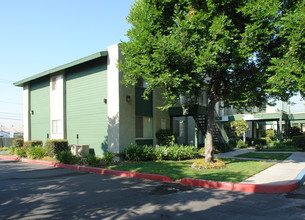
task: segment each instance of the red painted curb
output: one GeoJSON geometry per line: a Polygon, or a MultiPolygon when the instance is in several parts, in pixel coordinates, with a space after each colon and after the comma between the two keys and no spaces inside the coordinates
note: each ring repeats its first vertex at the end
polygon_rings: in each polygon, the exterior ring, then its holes
{"type": "Polygon", "coordinates": [[[157,181],[168,182],[172,182],[171,178],[168,176],[161,175],[155,174],[139,173],[127,171],[112,170],[106,169],[89,167],[73,165],[57,163],[53,162],[37,160],[33,160],[24,158],[20,158],[12,156],[6,156],[0,155],[0,159],[4,159],[9,160],[33,163],[50,166],[64,168],[94,173],[101,174],[118,176],[136,178],[147,179],[157,181]]]}
{"type": "Polygon", "coordinates": [[[212,188],[234,191],[239,191],[255,193],[283,193],[290,192],[297,189],[298,187],[298,182],[292,181],[286,184],[275,184],[271,185],[263,184],[256,184],[236,183],[232,183],[213,181],[201,180],[197,179],[185,178],[180,181],[180,184],[195,186],[199,187],[212,188]]]}
{"type": "MultiPolygon", "coordinates": [[[[180,184],[208,188],[212,188],[224,190],[235,191],[239,191],[255,193],[283,193],[290,192],[297,189],[299,187],[299,183],[295,181],[292,181],[286,184],[271,185],[257,184],[235,183],[215,181],[202,180],[198,179],[184,178],[180,181],[180,184]]],[[[138,173],[126,171],[113,170],[81,166],[64,164],[51,162],[47,161],[33,160],[24,158],[20,158],[12,156],[8,156],[0,155],[0,159],[2,159],[32,163],[40,164],[50,166],[70,169],[100,174],[119,176],[126,177],[146,179],[157,181],[168,182],[173,182],[169,176],[159,175],[156,174],[138,173]]]]}
{"type": "Polygon", "coordinates": [[[204,180],[196,179],[187,178],[183,178],[180,182],[180,184],[194,186],[198,187],[211,188],[226,190],[233,190],[233,187],[234,183],[223,182],[215,181],[204,180]]]}
{"type": "Polygon", "coordinates": [[[161,175],[155,174],[138,173],[134,172],[126,171],[113,170],[97,168],[87,167],[73,165],[61,164],[55,164],[56,167],[71,169],[82,171],[95,173],[107,175],[111,175],[125,177],[137,178],[146,179],[157,181],[168,182],[172,182],[171,178],[168,176],[161,175]]]}

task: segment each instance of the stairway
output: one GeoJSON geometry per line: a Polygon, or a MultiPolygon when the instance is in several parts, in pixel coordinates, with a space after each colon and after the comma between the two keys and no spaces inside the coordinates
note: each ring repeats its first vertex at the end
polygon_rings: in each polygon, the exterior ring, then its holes
{"type": "MultiPolygon", "coordinates": [[[[213,141],[216,142],[223,142],[228,141],[228,138],[225,131],[224,131],[223,127],[220,122],[215,120],[213,136],[213,141]]],[[[193,115],[193,117],[198,128],[202,133],[204,135],[206,134],[207,128],[207,116],[205,115],[193,115]]]]}

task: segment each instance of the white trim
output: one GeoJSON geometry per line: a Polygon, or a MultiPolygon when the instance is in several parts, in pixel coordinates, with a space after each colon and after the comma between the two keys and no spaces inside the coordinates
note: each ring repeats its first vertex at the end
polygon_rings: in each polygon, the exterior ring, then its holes
{"type": "Polygon", "coordinates": [[[107,68],[107,96],[108,128],[108,150],[115,153],[119,153],[120,134],[119,133],[119,106],[120,102],[119,97],[119,84],[120,82],[119,71],[116,65],[119,58],[119,52],[118,43],[107,48],[108,53],[107,68]]]}
{"type": "Polygon", "coordinates": [[[50,78],[50,127],[50,138],[53,139],[63,139],[64,137],[64,122],[63,124],[64,118],[64,105],[63,100],[64,96],[63,91],[63,82],[64,78],[63,76],[63,72],[59,73],[61,74],[51,75],[50,78]],[[53,133],[54,129],[53,128],[53,121],[61,121],[60,126],[61,127],[56,129],[62,132],[60,133],[53,133]],[[52,87],[55,85],[55,89],[52,87]],[[55,80],[55,84],[54,83],[55,80]]]}
{"type": "Polygon", "coordinates": [[[30,89],[28,84],[23,87],[23,112],[24,130],[24,141],[29,141],[30,139],[30,118],[29,114],[30,108],[30,89]]]}

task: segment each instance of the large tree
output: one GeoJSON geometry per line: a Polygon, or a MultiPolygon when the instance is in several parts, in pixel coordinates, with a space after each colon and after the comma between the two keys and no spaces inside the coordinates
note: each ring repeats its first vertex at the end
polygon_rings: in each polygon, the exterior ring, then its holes
{"type": "MultiPolygon", "coordinates": [[[[253,1],[227,0],[136,0],[127,19],[131,26],[127,34],[129,41],[121,43],[121,50],[126,60],[118,65],[124,72],[124,80],[127,85],[135,85],[138,79],[143,78],[148,86],[146,94],[157,88],[163,88],[163,95],[167,103],[166,108],[173,106],[181,94],[186,97],[186,104],[191,106],[196,103],[203,90],[208,93],[208,110],[205,161],[210,162],[213,158],[213,130],[215,121],[214,112],[215,104],[221,100],[226,105],[232,105],[238,108],[249,108],[266,104],[270,96],[279,97],[279,93],[271,89],[272,82],[271,77],[275,75],[275,69],[268,68],[272,64],[277,62],[276,57],[282,56],[284,52],[279,53],[279,47],[283,40],[277,23],[286,12],[281,1],[273,0],[257,0],[253,1]]],[[[285,6],[288,10],[295,2],[291,2],[285,6]]]]}

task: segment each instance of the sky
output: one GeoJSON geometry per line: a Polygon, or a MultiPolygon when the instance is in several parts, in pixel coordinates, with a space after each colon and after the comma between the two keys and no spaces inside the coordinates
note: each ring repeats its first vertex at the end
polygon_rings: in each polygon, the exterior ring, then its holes
{"type": "Polygon", "coordinates": [[[0,0],[0,101],[0,126],[22,126],[22,88],[14,86],[13,83],[42,72],[101,51],[105,51],[108,46],[124,41],[129,40],[125,35],[130,26],[126,20],[130,9],[134,2],[133,0],[0,0]]]}
{"type": "MultiPolygon", "coordinates": [[[[130,26],[126,20],[130,9],[134,2],[133,0],[0,0],[0,28],[1,32],[0,37],[0,126],[22,126],[22,88],[13,86],[13,83],[42,72],[101,51],[105,51],[108,46],[124,41],[129,40],[125,35],[130,26]]],[[[297,97],[292,100],[298,104],[291,106],[291,112],[305,112],[304,101],[300,102],[300,98],[297,97]]]]}

